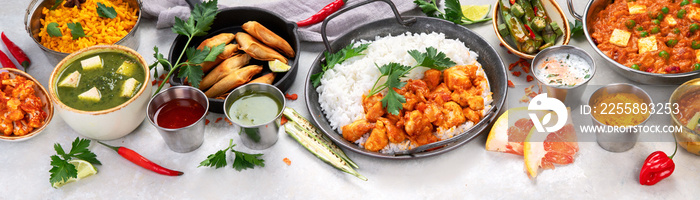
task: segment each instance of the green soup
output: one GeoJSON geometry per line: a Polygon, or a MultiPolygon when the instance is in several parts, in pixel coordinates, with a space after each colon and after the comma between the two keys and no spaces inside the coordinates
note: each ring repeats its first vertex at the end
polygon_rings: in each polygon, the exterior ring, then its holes
{"type": "Polygon", "coordinates": [[[260,125],[268,122],[274,119],[280,112],[282,108],[282,104],[275,99],[272,95],[267,93],[252,92],[244,95],[235,100],[231,105],[228,113],[232,120],[240,125],[251,126],[260,125]]]}
{"type": "Polygon", "coordinates": [[[133,57],[121,52],[99,52],[84,56],[70,63],[61,73],[56,81],[56,92],[60,101],[71,108],[84,111],[96,111],[110,109],[122,104],[130,99],[143,87],[145,79],[145,73],[142,65],[133,57]],[[75,78],[75,71],[79,74],[79,78],[75,78]],[[96,65],[85,64],[84,62],[92,63],[96,65]],[[100,56],[96,60],[95,56],[100,56]],[[93,91],[96,89],[98,94],[93,91]],[[100,66],[96,67],[99,62],[100,66]],[[123,95],[125,93],[130,95],[123,95]]]}

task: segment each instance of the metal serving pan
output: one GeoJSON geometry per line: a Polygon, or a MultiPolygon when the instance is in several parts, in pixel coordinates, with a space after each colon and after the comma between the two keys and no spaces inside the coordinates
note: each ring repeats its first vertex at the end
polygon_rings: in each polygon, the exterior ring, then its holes
{"type": "Polygon", "coordinates": [[[680,84],[694,78],[700,77],[700,71],[695,71],[683,73],[669,74],[652,73],[633,69],[623,65],[612,59],[597,48],[597,44],[593,42],[591,35],[593,23],[595,22],[596,14],[605,9],[606,7],[614,2],[613,0],[593,0],[589,1],[583,15],[578,14],[574,9],[572,0],[567,0],[567,4],[571,15],[583,22],[585,36],[589,43],[597,53],[613,66],[611,67],[614,71],[627,78],[634,81],[645,84],[680,84]]]}
{"type": "MultiPolygon", "coordinates": [[[[436,32],[445,34],[446,38],[457,39],[464,42],[466,46],[479,55],[478,60],[484,68],[493,96],[493,109],[478,123],[470,129],[449,139],[430,144],[430,147],[441,147],[434,150],[426,150],[397,155],[384,154],[366,150],[346,140],[331,127],[320,107],[319,100],[319,95],[313,86],[310,80],[311,75],[321,71],[321,63],[325,62],[322,52],[314,61],[305,80],[305,100],[311,116],[320,129],[337,144],[360,154],[378,158],[393,159],[407,159],[437,155],[452,150],[474,138],[491,124],[497,113],[501,110],[506,97],[507,89],[507,76],[504,64],[496,51],[479,35],[465,27],[451,22],[439,19],[426,17],[412,17],[402,18],[393,3],[389,0],[368,0],[345,8],[331,15],[323,22],[321,31],[324,43],[328,52],[334,52],[358,40],[374,40],[376,36],[399,35],[407,32],[416,33],[427,33],[436,32]],[[395,19],[389,18],[376,21],[366,24],[349,31],[332,42],[329,42],[326,36],[326,27],[329,21],[345,12],[369,3],[381,1],[390,5],[395,15],[395,19]]],[[[428,149],[425,145],[415,148],[419,150],[428,149]]]]}

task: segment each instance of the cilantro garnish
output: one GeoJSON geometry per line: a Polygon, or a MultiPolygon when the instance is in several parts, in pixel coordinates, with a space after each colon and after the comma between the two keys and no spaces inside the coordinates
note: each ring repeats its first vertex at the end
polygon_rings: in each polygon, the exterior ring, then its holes
{"type": "Polygon", "coordinates": [[[350,58],[357,56],[364,55],[360,53],[368,48],[369,44],[362,44],[357,47],[353,44],[351,44],[335,53],[331,54],[327,52],[324,52],[325,64],[322,64],[322,71],[311,76],[311,80],[313,84],[313,87],[319,87],[321,79],[326,71],[333,68],[337,64],[339,64],[350,58]]]}
{"type": "Polygon", "coordinates": [[[100,2],[97,2],[97,6],[96,10],[98,14],[98,16],[112,19],[116,17],[117,15],[117,14],[116,10],[112,7],[107,6],[104,4],[100,2]]]}
{"type": "Polygon", "coordinates": [[[575,24],[570,22],[569,21],[571,32],[571,37],[574,37],[578,35],[583,35],[583,25],[581,21],[577,20],[575,20],[575,24]]]}
{"type": "Polygon", "coordinates": [[[227,166],[226,156],[226,152],[229,150],[234,153],[235,157],[232,167],[238,171],[241,171],[245,169],[253,168],[256,166],[264,167],[264,160],[260,158],[263,154],[250,154],[243,152],[237,151],[232,148],[237,145],[233,144],[233,139],[230,139],[229,145],[226,149],[220,150],[215,153],[210,155],[203,161],[202,161],[198,167],[202,167],[202,166],[219,168],[227,166]]]}
{"type": "Polygon", "coordinates": [[[465,17],[461,9],[461,5],[459,0],[445,0],[445,8],[443,13],[438,8],[436,0],[414,0],[414,3],[418,5],[424,13],[428,16],[447,20],[457,24],[466,25],[482,22],[488,21],[493,18],[486,18],[478,20],[471,20],[465,17]]]}
{"type": "Polygon", "coordinates": [[[68,28],[71,30],[71,34],[74,41],[75,40],[81,37],[87,37],[85,34],[80,22],[77,22],[73,23],[69,23],[67,24],[68,28]]]}
{"type": "Polygon", "coordinates": [[[63,1],[64,0],[55,0],[54,5],[50,8],[49,9],[49,10],[53,10],[57,8],[63,1]]]}
{"type": "Polygon", "coordinates": [[[402,78],[412,70],[417,67],[421,66],[439,70],[443,70],[453,66],[456,64],[442,52],[438,52],[434,47],[428,47],[424,53],[422,53],[416,50],[409,50],[408,53],[419,63],[415,66],[411,67],[395,63],[390,63],[377,68],[381,74],[381,75],[375,82],[367,97],[372,96],[387,88],[387,93],[381,100],[383,107],[386,108],[388,113],[398,115],[400,110],[403,108],[401,104],[406,102],[405,97],[397,93],[394,89],[401,89],[406,83],[399,80],[402,78]],[[378,86],[379,81],[385,76],[387,77],[386,82],[378,86]]]}
{"type": "Polygon", "coordinates": [[[49,36],[54,37],[61,37],[62,35],[61,31],[58,27],[58,23],[54,22],[52,22],[47,25],[47,29],[46,29],[49,36]]]}
{"type": "Polygon", "coordinates": [[[73,159],[77,159],[84,160],[94,165],[101,165],[101,162],[97,159],[95,154],[88,149],[91,141],[87,139],[76,138],[73,142],[69,153],[65,153],[64,149],[62,147],[59,143],[54,143],[54,148],[57,153],[57,155],[50,156],[51,160],[51,164],[52,168],[48,171],[51,173],[50,178],[50,182],[52,185],[57,182],[66,181],[71,178],[77,178],[77,170],[75,166],[68,162],[73,159]]]}
{"type": "MultiPolygon", "coordinates": [[[[198,87],[204,74],[201,68],[201,63],[215,60],[218,55],[224,50],[224,43],[211,48],[206,47],[200,50],[192,47],[188,48],[181,52],[177,60],[174,65],[165,59],[163,55],[157,52],[157,48],[154,48],[155,51],[154,56],[157,61],[148,67],[153,70],[157,65],[161,65],[165,70],[169,71],[167,75],[154,94],[158,93],[174,72],[179,70],[178,77],[187,79],[194,87],[198,87]],[[186,53],[188,60],[181,63],[180,62],[186,53]]],[[[211,25],[216,16],[219,12],[217,6],[217,0],[213,0],[195,5],[194,9],[191,11],[190,16],[186,21],[175,16],[175,23],[171,30],[175,33],[188,37],[185,47],[189,45],[194,36],[204,36],[211,29],[211,25]]]]}

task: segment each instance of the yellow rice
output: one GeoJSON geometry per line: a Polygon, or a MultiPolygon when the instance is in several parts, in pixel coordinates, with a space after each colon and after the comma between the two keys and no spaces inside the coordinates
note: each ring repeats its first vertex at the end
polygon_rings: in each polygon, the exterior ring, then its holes
{"type": "Polygon", "coordinates": [[[39,34],[40,42],[43,46],[56,51],[70,53],[90,46],[104,44],[114,44],[128,34],[135,25],[138,18],[137,13],[137,8],[130,7],[128,3],[121,0],[86,0],[85,3],[81,3],[79,8],[75,6],[71,8],[64,7],[62,2],[54,11],[44,7],[41,12],[46,17],[40,20],[42,27],[39,34]],[[113,7],[117,13],[117,17],[111,19],[109,18],[99,17],[96,11],[98,1],[109,7],[113,7]],[[86,36],[73,40],[70,30],[66,24],[79,22],[84,30],[86,36]],[[57,22],[63,36],[59,37],[53,37],[49,36],[46,30],[47,25],[52,22],[57,22]]]}

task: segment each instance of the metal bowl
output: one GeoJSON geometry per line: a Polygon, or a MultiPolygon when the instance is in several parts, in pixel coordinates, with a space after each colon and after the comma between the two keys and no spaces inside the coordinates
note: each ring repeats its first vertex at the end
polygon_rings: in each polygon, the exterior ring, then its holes
{"type": "MultiPolygon", "coordinates": [[[[608,132],[596,131],[596,140],[600,147],[611,152],[624,152],[634,147],[636,143],[640,133],[639,129],[629,129],[626,131],[621,133],[617,132],[608,132]]],[[[607,85],[596,90],[590,97],[588,101],[588,105],[591,109],[602,105],[596,104],[596,100],[607,94],[628,93],[635,95],[642,100],[641,104],[654,105],[651,96],[644,90],[634,85],[626,83],[616,83],[607,85]]],[[[604,123],[595,118],[595,115],[590,115],[594,126],[606,127],[605,130],[610,126],[643,126],[651,117],[650,113],[644,120],[638,124],[610,125],[604,123]]]]}
{"type": "MultiPolygon", "coordinates": [[[[677,114],[671,114],[671,117],[673,125],[682,127],[681,132],[676,129],[676,132],[674,132],[675,138],[678,144],[689,152],[700,156],[700,133],[687,127],[679,121],[677,114]]],[[[669,102],[672,106],[673,105],[677,104],[681,98],[688,94],[696,92],[700,92],[700,78],[697,78],[684,83],[675,90],[670,97],[669,102]]]]}
{"type": "MultiPolygon", "coordinates": [[[[48,48],[44,46],[40,43],[40,39],[38,35],[42,26],[40,20],[45,17],[41,11],[44,8],[49,8],[53,6],[54,2],[60,0],[32,0],[26,10],[24,20],[25,28],[30,37],[32,37],[34,41],[46,54],[50,64],[55,65],[64,58],[70,54],[70,53],[59,52],[48,48]]],[[[115,44],[128,47],[137,50],[139,46],[139,37],[138,28],[140,24],[142,13],[141,11],[142,7],[142,0],[123,0],[128,3],[133,7],[138,8],[137,13],[138,17],[136,23],[130,32],[115,44]]]]}
{"type": "Polygon", "coordinates": [[[611,0],[593,0],[589,1],[583,15],[578,14],[574,9],[572,0],[567,0],[567,2],[570,14],[578,20],[583,21],[584,32],[587,40],[594,50],[609,63],[613,65],[612,69],[619,74],[631,80],[646,84],[680,84],[694,78],[700,77],[700,70],[685,73],[665,74],[652,73],[633,69],[617,62],[609,57],[599,49],[598,50],[597,45],[592,39],[591,34],[593,23],[597,17],[596,14],[605,9],[610,4],[614,2],[611,0]]]}
{"type": "Polygon", "coordinates": [[[384,154],[367,150],[346,140],[330,126],[330,123],[321,109],[319,101],[319,94],[313,86],[310,80],[310,76],[322,70],[321,64],[324,60],[323,52],[319,55],[311,66],[305,81],[305,98],[311,117],[320,130],[335,143],[345,148],[366,156],[388,159],[410,159],[438,155],[454,149],[476,137],[492,123],[495,117],[502,107],[506,97],[507,89],[507,76],[505,66],[495,49],[476,33],[465,27],[445,20],[427,17],[418,17],[402,18],[390,0],[368,0],[347,7],[331,15],[322,23],[322,37],[326,46],[327,52],[334,52],[358,40],[374,40],[378,36],[399,35],[407,32],[416,33],[427,33],[436,32],[445,34],[446,38],[460,40],[468,47],[479,55],[478,60],[482,65],[487,77],[490,88],[493,93],[493,110],[478,123],[468,130],[456,135],[452,138],[427,145],[441,144],[436,149],[415,152],[399,155],[384,154]],[[360,26],[339,37],[332,43],[328,42],[325,31],[328,21],[341,14],[357,7],[376,1],[381,1],[391,5],[396,18],[389,18],[376,21],[360,26]]]}
{"type": "MultiPolygon", "coordinates": [[[[568,21],[566,16],[556,0],[541,0],[543,5],[552,21],[557,23],[563,31],[563,39],[557,39],[555,45],[567,45],[570,40],[570,30],[568,21]]],[[[497,37],[502,44],[511,52],[517,56],[521,58],[528,59],[533,59],[537,54],[530,54],[517,50],[513,44],[504,38],[500,33],[498,27],[499,22],[500,24],[500,10],[498,5],[498,1],[503,1],[499,0],[494,4],[493,13],[493,17],[492,24],[497,37]]]]}
{"type": "Polygon", "coordinates": [[[27,80],[31,80],[35,84],[34,88],[36,96],[40,98],[45,105],[42,109],[46,112],[47,116],[48,117],[44,120],[44,124],[40,127],[35,129],[31,132],[25,135],[21,136],[6,136],[0,133],[0,141],[10,141],[14,142],[27,140],[37,135],[45,129],[51,121],[54,114],[53,104],[46,89],[42,85],[42,84],[33,77],[25,72],[17,69],[8,68],[0,69],[0,73],[9,73],[13,76],[21,76],[27,78],[27,80]]]}
{"type": "MultiPolygon", "coordinates": [[[[296,54],[294,58],[289,58],[289,64],[291,67],[289,71],[277,74],[272,84],[284,92],[292,85],[296,77],[296,73],[298,64],[300,40],[297,31],[297,27],[296,23],[288,21],[275,13],[264,9],[252,7],[233,7],[221,10],[214,20],[210,30],[207,35],[193,38],[189,45],[195,47],[200,44],[203,40],[222,33],[229,33],[244,32],[240,26],[249,21],[257,21],[284,39],[289,42],[296,54]]],[[[181,51],[186,48],[187,37],[179,34],[174,41],[171,47],[168,60],[174,65],[181,51]]],[[[224,99],[209,98],[209,111],[224,114],[224,99]]],[[[270,72],[267,61],[259,61],[251,58],[249,65],[260,65],[265,66],[262,72],[252,78],[253,79],[270,72]]],[[[183,85],[183,80],[174,75],[170,78],[170,85],[183,85]]],[[[187,58],[183,56],[183,61],[187,58]]]]}

